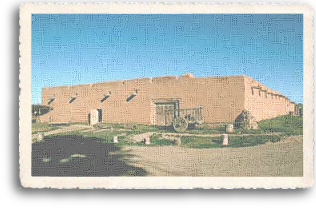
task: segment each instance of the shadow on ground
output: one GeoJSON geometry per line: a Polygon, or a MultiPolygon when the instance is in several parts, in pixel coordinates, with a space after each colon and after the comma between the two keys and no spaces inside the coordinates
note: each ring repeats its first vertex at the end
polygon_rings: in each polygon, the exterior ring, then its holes
{"type": "Polygon", "coordinates": [[[103,139],[95,138],[96,137],[89,138],[76,135],[67,135],[63,136],[45,137],[43,142],[32,143],[32,176],[143,176],[147,175],[146,171],[142,168],[134,167],[125,163],[124,160],[127,161],[129,157],[133,157],[133,155],[126,154],[119,152],[120,148],[110,143],[109,144],[105,143],[103,139]]]}

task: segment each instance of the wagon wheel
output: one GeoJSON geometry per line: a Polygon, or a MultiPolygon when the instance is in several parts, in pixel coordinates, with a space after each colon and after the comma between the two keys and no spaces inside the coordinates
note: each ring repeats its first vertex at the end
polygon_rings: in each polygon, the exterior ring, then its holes
{"type": "Polygon", "coordinates": [[[176,132],[181,132],[185,131],[188,127],[188,121],[186,119],[179,117],[177,118],[175,118],[173,122],[173,127],[176,132]]]}

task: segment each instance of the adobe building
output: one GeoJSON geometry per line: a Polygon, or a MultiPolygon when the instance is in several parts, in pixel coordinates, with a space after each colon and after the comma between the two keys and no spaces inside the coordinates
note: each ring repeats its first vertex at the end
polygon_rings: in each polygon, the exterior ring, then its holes
{"type": "Polygon", "coordinates": [[[154,125],[164,125],[164,113],[169,110],[178,109],[187,109],[201,107],[204,122],[208,123],[229,122],[233,122],[243,109],[247,109],[258,121],[295,112],[295,103],[291,102],[288,98],[272,89],[269,88],[247,76],[241,75],[210,77],[195,77],[191,74],[185,74],[180,76],[168,76],[149,78],[145,78],[89,84],[76,85],[70,86],[44,87],[42,90],[42,105],[51,107],[51,111],[40,117],[41,122],[88,122],[91,116],[97,116],[99,122],[110,123],[138,123],[154,125]]]}

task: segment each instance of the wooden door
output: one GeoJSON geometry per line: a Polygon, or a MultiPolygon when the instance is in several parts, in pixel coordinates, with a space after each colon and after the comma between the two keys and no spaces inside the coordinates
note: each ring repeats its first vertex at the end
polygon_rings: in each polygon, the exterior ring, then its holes
{"type": "Polygon", "coordinates": [[[98,122],[101,123],[102,123],[102,118],[103,120],[102,115],[103,117],[102,110],[102,109],[97,109],[98,113],[98,122]]]}
{"type": "Polygon", "coordinates": [[[96,109],[94,109],[90,111],[90,125],[94,125],[98,123],[99,119],[99,111],[96,109]]]}
{"type": "Polygon", "coordinates": [[[169,102],[167,103],[156,103],[156,125],[171,125],[174,118],[176,107],[177,109],[177,104],[174,102],[169,102]]]}

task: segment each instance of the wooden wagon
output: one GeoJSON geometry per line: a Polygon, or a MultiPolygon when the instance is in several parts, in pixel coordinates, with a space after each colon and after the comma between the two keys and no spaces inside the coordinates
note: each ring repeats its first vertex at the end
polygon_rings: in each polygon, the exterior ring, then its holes
{"type": "Polygon", "coordinates": [[[189,125],[201,124],[203,121],[202,111],[202,107],[194,107],[196,108],[181,109],[177,109],[165,110],[162,112],[160,112],[160,119],[163,123],[163,125],[168,126],[172,126],[176,132],[182,132],[187,129],[189,125]]]}

